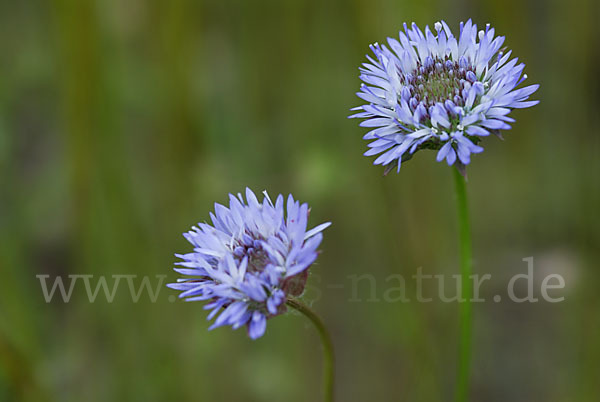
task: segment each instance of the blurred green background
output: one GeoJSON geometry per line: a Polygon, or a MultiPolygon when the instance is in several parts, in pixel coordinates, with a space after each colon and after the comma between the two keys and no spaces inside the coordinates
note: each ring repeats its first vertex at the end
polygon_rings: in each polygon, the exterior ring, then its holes
{"type": "Polygon", "coordinates": [[[214,202],[226,202],[228,192],[267,189],[272,195],[290,192],[312,206],[310,225],[332,220],[321,247],[323,253],[312,269],[309,300],[331,328],[338,354],[337,401],[451,401],[455,377],[458,307],[456,303],[372,303],[368,283],[360,284],[360,302],[352,302],[351,276],[369,273],[375,277],[377,298],[391,285],[384,280],[395,272],[410,278],[420,266],[425,273],[450,275],[458,271],[457,239],[451,171],[430,152],[421,152],[397,174],[382,178],[382,170],[360,155],[367,148],[357,121],[346,119],[349,108],[358,105],[358,68],[371,43],[396,34],[404,21],[426,25],[443,18],[454,28],[470,16],[480,25],[490,22],[525,64],[530,83],[541,83],[536,108],[514,112],[518,121],[502,142],[490,137],[468,170],[476,272],[494,275],[481,294],[488,299],[505,290],[509,276],[526,272],[525,257],[534,256],[536,288],[547,273],[561,273],[566,282],[564,303],[482,303],[475,306],[472,401],[598,401],[600,393],[600,303],[598,261],[600,252],[599,9],[596,0],[553,1],[356,1],[108,0],[0,1],[0,265],[0,401],[315,401],[320,399],[320,345],[316,333],[304,317],[289,315],[269,321],[267,336],[253,342],[243,332],[222,328],[209,333],[201,303],[172,303],[169,296],[177,293],[162,286],[155,304],[145,294],[135,304],[123,282],[112,304],[101,295],[91,304],[80,282],[70,302],[45,302],[37,274],[66,277],[70,274],[150,276],[154,288],[163,274],[165,283],[175,279],[173,254],[191,249],[180,234],[197,222],[206,220],[214,202]]]}

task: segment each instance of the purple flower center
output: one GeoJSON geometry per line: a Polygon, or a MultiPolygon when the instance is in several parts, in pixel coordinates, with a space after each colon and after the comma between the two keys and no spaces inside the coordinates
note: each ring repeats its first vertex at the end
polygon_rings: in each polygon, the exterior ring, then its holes
{"type": "Polygon", "coordinates": [[[238,263],[245,257],[248,257],[248,266],[247,268],[248,272],[263,272],[269,261],[269,257],[267,252],[262,247],[260,239],[253,239],[248,235],[244,235],[241,244],[234,248],[233,254],[238,263]]]}
{"type": "Polygon", "coordinates": [[[444,59],[427,57],[424,63],[417,61],[417,67],[411,74],[401,75],[401,81],[405,88],[401,96],[406,100],[413,111],[421,104],[427,108],[431,107],[436,103],[443,103],[447,100],[451,101],[457,106],[464,106],[465,100],[462,93],[465,89],[465,84],[469,85],[477,81],[474,69],[466,59],[462,58],[458,61],[450,60],[447,55],[444,59]]]}

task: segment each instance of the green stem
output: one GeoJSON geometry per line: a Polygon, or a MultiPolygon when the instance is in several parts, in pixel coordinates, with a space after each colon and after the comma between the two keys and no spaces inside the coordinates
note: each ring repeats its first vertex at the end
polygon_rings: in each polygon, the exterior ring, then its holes
{"type": "Polygon", "coordinates": [[[459,355],[456,394],[456,402],[465,402],[468,400],[471,348],[472,317],[471,306],[471,300],[472,286],[470,277],[472,268],[471,249],[471,239],[465,179],[457,169],[454,169],[454,177],[457,202],[457,207],[459,228],[460,248],[461,274],[460,326],[459,355]]]}
{"type": "Polygon", "coordinates": [[[307,317],[315,326],[319,333],[321,339],[323,350],[323,372],[324,402],[333,402],[334,385],[334,357],[333,346],[330,335],[320,317],[310,308],[298,300],[289,298],[287,301],[287,305],[298,311],[307,317]]]}

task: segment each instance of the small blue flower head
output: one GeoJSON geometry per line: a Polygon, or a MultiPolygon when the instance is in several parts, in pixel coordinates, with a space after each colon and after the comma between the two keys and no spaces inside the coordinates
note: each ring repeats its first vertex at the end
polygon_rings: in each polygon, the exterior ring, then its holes
{"type": "Polygon", "coordinates": [[[364,118],[360,125],[373,129],[363,137],[371,142],[365,156],[379,155],[373,164],[386,166],[386,173],[410,158],[420,149],[437,149],[437,161],[445,160],[450,165],[456,165],[462,172],[470,162],[470,154],[484,151],[479,142],[484,137],[511,128],[509,124],[516,121],[509,116],[511,109],[531,107],[539,101],[528,101],[529,96],[539,88],[537,84],[516,89],[528,76],[523,75],[524,63],[517,64],[517,58],[509,60],[512,52],[500,50],[505,38],[501,36],[495,37],[495,30],[488,25],[481,31],[470,20],[460,24],[460,34],[455,38],[445,21],[435,23],[433,33],[427,25],[424,33],[413,23],[410,29],[404,23],[404,32],[399,32],[399,40],[388,38],[388,46],[376,44],[370,46],[376,58],[367,56],[369,63],[364,63],[360,69],[363,85],[357,95],[369,103],[352,109],[359,112],[349,117],[364,118]]]}
{"type": "Polygon", "coordinates": [[[235,329],[246,325],[250,337],[255,340],[265,333],[267,319],[287,311],[285,301],[288,296],[298,296],[303,292],[308,274],[308,269],[317,257],[317,249],[322,240],[322,231],[331,224],[325,223],[307,231],[307,222],[309,213],[308,204],[301,204],[289,195],[285,209],[283,196],[279,194],[274,205],[265,191],[263,201],[259,202],[256,196],[250,189],[246,189],[246,202],[241,195],[230,195],[229,208],[215,203],[215,212],[210,214],[213,225],[202,223],[183,235],[194,247],[194,252],[185,255],[175,254],[184,261],[176,263],[175,271],[187,277],[167,286],[183,292],[179,296],[189,301],[207,301],[205,309],[212,310],[207,319],[217,317],[210,329],[229,324],[235,329]]]}

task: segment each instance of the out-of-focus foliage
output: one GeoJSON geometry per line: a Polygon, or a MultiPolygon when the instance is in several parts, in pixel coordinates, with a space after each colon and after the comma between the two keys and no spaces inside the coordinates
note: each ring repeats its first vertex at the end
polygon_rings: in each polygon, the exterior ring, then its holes
{"type": "Polygon", "coordinates": [[[291,193],[312,205],[311,224],[332,220],[308,285],[313,305],[332,329],[338,354],[338,396],[340,401],[449,401],[455,376],[457,303],[388,303],[376,300],[393,284],[385,279],[398,272],[408,278],[421,266],[426,273],[450,275],[457,271],[457,243],[450,170],[425,151],[388,178],[361,155],[366,147],[356,121],[346,119],[350,107],[357,105],[358,68],[370,43],[395,35],[404,21],[430,25],[442,18],[454,25],[470,16],[480,25],[490,22],[527,66],[528,82],[541,84],[536,108],[516,112],[517,123],[504,140],[486,139],[486,153],[474,157],[468,171],[476,271],[494,275],[481,294],[489,299],[505,288],[508,277],[526,271],[525,257],[534,256],[538,284],[548,273],[560,273],[566,279],[565,302],[554,304],[483,303],[476,305],[472,400],[501,401],[597,401],[600,370],[600,308],[598,260],[600,248],[600,134],[598,6],[594,0],[558,1],[354,1],[110,0],[0,1],[0,267],[0,401],[311,401],[319,399],[320,348],[315,332],[303,317],[291,315],[271,322],[266,336],[252,343],[243,333],[221,328],[208,334],[205,313],[197,303],[171,303],[170,290],[162,288],[155,304],[145,294],[134,304],[124,282],[111,304],[101,295],[91,304],[82,286],[76,285],[71,303],[45,302],[37,275],[61,276],[74,275],[149,275],[155,287],[161,274],[173,280],[174,253],[190,249],[180,234],[197,221],[207,220],[214,201],[225,202],[227,193],[242,191],[247,184],[256,191],[291,193]],[[371,273],[377,281],[374,296],[366,280],[359,285],[359,301],[352,302],[352,277],[371,273]]]}

